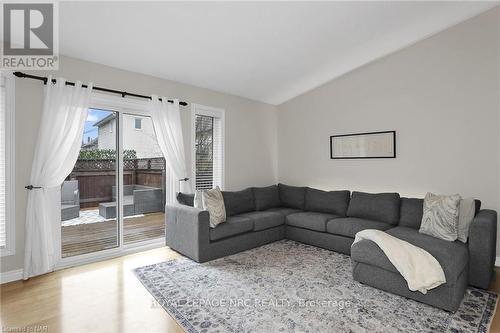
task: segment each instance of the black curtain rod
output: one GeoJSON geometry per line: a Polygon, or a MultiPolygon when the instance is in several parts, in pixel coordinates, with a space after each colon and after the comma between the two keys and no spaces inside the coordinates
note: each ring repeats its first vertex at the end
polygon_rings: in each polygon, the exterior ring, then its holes
{"type": "MultiPolygon", "coordinates": [[[[152,100],[151,96],[149,96],[122,91],[106,88],[98,87],[94,86],[93,89],[94,90],[117,94],[123,97],[129,96],[134,97],[147,99],[152,100]]],[[[13,73],[16,77],[33,79],[43,81],[46,85],[49,78],[45,77],[27,74],[22,72],[17,71],[13,73]]],[[[181,101],[178,103],[182,106],[188,106],[188,102],[181,101]]],[[[75,86],[75,82],[66,81],[66,85],[75,86]]],[[[167,100],[167,102],[171,103],[175,102],[172,100],[167,100]]],[[[56,79],[52,79],[52,83],[56,83],[56,79]]],[[[87,85],[83,84],[82,83],[82,87],[87,88],[87,85]]],[[[163,99],[159,98],[160,102],[163,99]]]]}

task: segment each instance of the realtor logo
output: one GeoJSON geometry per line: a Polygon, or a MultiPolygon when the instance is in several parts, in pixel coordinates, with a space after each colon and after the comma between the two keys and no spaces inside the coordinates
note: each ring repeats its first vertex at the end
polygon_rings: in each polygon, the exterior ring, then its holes
{"type": "Polygon", "coordinates": [[[2,57],[0,65],[1,69],[29,69],[38,70],[43,69],[50,70],[54,70],[58,69],[58,40],[56,15],[57,13],[57,3],[3,3],[2,7],[3,29],[2,57]]]}

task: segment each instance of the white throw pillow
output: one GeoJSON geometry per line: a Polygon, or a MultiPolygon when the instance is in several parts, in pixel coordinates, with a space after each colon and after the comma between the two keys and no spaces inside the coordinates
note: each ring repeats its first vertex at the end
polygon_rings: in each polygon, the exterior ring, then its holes
{"type": "Polygon", "coordinates": [[[210,217],[210,226],[213,228],[222,223],[226,221],[226,212],[223,197],[221,192],[218,186],[214,189],[203,191],[202,195],[203,209],[209,211],[210,217]]]}
{"type": "Polygon", "coordinates": [[[197,208],[203,210],[203,203],[202,198],[203,190],[196,190],[194,196],[194,200],[193,204],[194,208],[197,208]]]}
{"type": "Polygon", "coordinates": [[[475,200],[472,198],[468,198],[461,200],[459,211],[458,234],[458,240],[459,240],[465,243],[467,240],[470,226],[475,216],[475,200]]]}
{"type": "Polygon", "coordinates": [[[457,194],[449,196],[441,195],[436,195],[428,192],[424,200],[422,222],[419,232],[422,233],[449,241],[455,241],[458,237],[458,220],[461,197],[457,194]]]}

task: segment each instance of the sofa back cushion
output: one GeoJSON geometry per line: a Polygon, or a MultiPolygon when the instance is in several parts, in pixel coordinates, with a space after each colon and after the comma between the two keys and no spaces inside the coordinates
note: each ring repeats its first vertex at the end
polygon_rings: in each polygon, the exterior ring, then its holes
{"type": "Polygon", "coordinates": [[[351,217],[355,217],[372,220],[393,224],[397,224],[399,220],[400,208],[400,197],[398,193],[381,193],[375,194],[360,192],[353,192],[349,205],[347,216],[351,217]]]}
{"type": "Polygon", "coordinates": [[[477,199],[474,200],[475,204],[475,214],[476,216],[479,212],[481,208],[481,201],[477,199]]]}
{"type": "Polygon", "coordinates": [[[424,200],[415,198],[401,198],[399,226],[409,227],[419,230],[421,224],[423,213],[423,204],[424,200]]]}
{"type": "Polygon", "coordinates": [[[278,187],[277,185],[273,185],[266,187],[256,187],[252,188],[253,194],[255,201],[255,206],[257,211],[261,211],[266,210],[272,208],[279,207],[281,203],[280,202],[278,187]]]}
{"type": "Polygon", "coordinates": [[[302,187],[290,186],[282,184],[278,184],[279,194],[281,206],[291,208],[304,210],[305,206],[305,195],[306,187],[302,187]]]}
{"type": "Polygon", "coordinates": [[[249,188],[243,190],[231,192],[227,191],[222,192],[223,197],[227,216],[231,216],[256,210],[254,198],[252,190],[249,188]]]}
{"type": "Polygon", "coordinates": [[[194,205],[194,194],[190,194],[179,192],[178,192],[176,197],[179,204],[185,205],[193,207],[194,205]]]}
{"type": "Polygon", "coordinates": [[[305,196],[305,209],[308,211],[318,212],[337,215],[342,217],[346,217],[347,210],[349,203],[350,195],[350,191],[343,190],[341,191],[324,191],[312,188],[307,188],[305,196]]]}

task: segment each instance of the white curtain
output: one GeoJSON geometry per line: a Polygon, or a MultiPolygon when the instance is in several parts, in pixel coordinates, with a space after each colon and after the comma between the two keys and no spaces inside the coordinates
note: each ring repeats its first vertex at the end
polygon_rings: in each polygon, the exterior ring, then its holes
{"type": "Polygon", "coordinates": [[[169,103],[164,96],[160,102],[158,96],[153,95],[150,104],[150,110],[159,145],[166,159],[168,170],[168,176],[166,199],[169,204],[175,202],[175,196],[177,191],[186,192],[191,192],[189,181],[180,181],[180,179],[188,178],[181,121],[179,105],[179,101],[175,99],[173,103],[169,103]]]}
{"type": "Polygon", "coordinates": [[[64,180],[71,172],[77,159],[80,150],[89,101],[92,88],[92,84],[88,84],[88,88],[83,88],[81,82],[76,82],[75,86],[67,86],[64,79],[59,77],[54,85],[49,77],[48,83],[45,88],[45,95],[37,143],[31,172],[30,185],[42,187],[28,191],[28,200],[25,233],[25,240],[24,279],[52,271],[60,257],[60,236],[61,220],[60,187],[64,180]]]}

